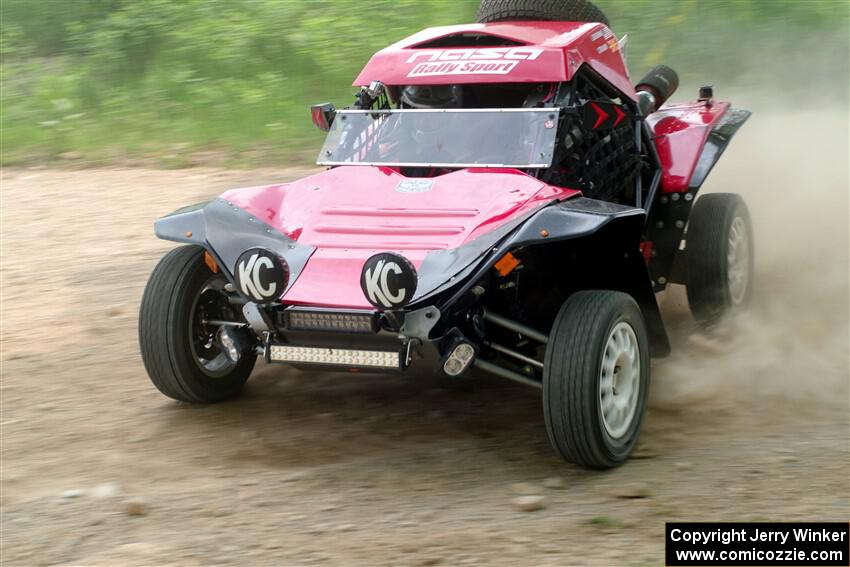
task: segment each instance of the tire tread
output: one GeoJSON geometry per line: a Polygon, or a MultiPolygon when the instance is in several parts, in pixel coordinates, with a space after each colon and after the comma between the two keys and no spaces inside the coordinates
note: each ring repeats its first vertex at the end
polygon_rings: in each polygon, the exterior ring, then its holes
{"type": "Polygon", "coordinates": [[[729,193],[711,193],[700,197],[696,202],[690,216],[686,237],[687,279],[686,290],[690,308],[695,319],[702,324],[711,325],[717,322],[731,306],[731,299],[728,294],[726,266],[726,243],[728,230],[736,214],[743,214],[749,227],[749,216],[744,202],[740,195],[729,193]]]}
{"type": "Polygon", "coordinates": [[[481,0],[477,14],[477,21],[481,23],[505,21],[528,20],[597,22],[609,25],[608,19],[600,9],[587,0],[481,0]]]}
{"type": "Polygon", "coordinates": [[[198,271],[205,269],[202,258],[203,248],[196,246],[183,246],[174,249],[164,256],[153,270],[142,297],[139,320],[138,335],[141,354],[144,366],[151,381],[161,393],[176,400],[193,403],[210,403],[231,397],[238,393],[253,368],[255,357],[251,355],[243,358],[230,375],[214,379],[206,377],[189,358],[191,353],[185,352],[184,343],[179,333],[185,332],[178,315],[186,302],[194,281],[198,278],[198,271]]]}
{"type": "MultiPolygon", "coordinates": [[[[598,371],[599,340],[606,332],[614,312],[624,306],[640,314],[637,305],[631,297],[620,292],[605,290],[587,290],[574,293],[565,302],[555,320],[547,347],[544,377],[544,419],[551,444],[565,460],[590,468],[609,468],[620,464],[624,459],[615,458],[606,452],[600,441],[601,429],[597,418],[595,377],[598,371]]],[[[646,331],[640,316],[641,328],[635,330],[645,343],[646,331]]],[[[643,348],[640,357],[649,356],[643,348]]]]}

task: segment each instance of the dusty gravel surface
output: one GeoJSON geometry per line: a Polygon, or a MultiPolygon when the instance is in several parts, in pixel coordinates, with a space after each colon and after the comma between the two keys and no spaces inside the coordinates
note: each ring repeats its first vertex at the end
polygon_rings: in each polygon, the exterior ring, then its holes
{"type": "Polygon", "coordinates": [[[2,497],[2,564],[10,566],[61,565],[599,565],[646,566],[662,564],[665,520],[848,520],[848,300],[846,139],[825,149],[781,136],[790,121],[800,128],[817,121],[803,115],[777,120],[765,113],[760,124],[746,127],[713,175],[708,189],[742,191],[752,207],[759,245],[757,297],[753,310],[710,337],[695,330],[679,288],[661,299],[675,339],[676,355],[654,363],[652,400],[638,450],[628,464],[611,472],[587,472],[558,461],[547,444],[539,392],[484,376],[459,384],[429,377],[378,378],[301,372],[260,365],[238,400],[205,408],[181,404],[161,396],[146,379],[136,344],[137,307],[147,275],[169,245],[152,237],[152,219],[180,206],[209,198],[227,188],[293,178],[299,171],[2,170],[2,497]],[[805,171],[787,168],[788,154],[764,151],[782,137],[805,171]],[[527,512],[514,507],[519,496],[542,496],[542,508],[527,512]]]}

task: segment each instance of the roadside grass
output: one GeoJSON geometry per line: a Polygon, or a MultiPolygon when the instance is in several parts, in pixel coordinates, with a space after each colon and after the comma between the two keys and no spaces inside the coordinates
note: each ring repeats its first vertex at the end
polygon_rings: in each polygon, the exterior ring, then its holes
{"type": "MultiPolygon", "coordinates": [[[[189,167],[199,161],[234,162],[248,166],[313,160],[323,137],[310,121],[308,95],[298,88],[295,93],[286,83],[268,79],[255,85],[220,80],[174,88],[168,78],[153,74],[131,84],[98,88],[97,98],[86,97],[86,80],[72,72],[73,63],[54,60],[0,65],[0,165],[7,166],[66,160],[94,165],[132,160],[147,162],[164,167],[189,167]]],[[[341,100],[350,100],[352,89],[343,83],[343,89],[336,89],[341,100]]]]}

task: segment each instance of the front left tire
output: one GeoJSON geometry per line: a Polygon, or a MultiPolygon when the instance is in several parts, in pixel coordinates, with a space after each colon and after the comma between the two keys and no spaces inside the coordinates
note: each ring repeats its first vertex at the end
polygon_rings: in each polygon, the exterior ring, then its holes
{"type": "Polygon", "coordinates": [[[216,340],[217,326],[209,321],[234,320],[240,315],[229,303],[224,287],[227,282],[222,273],[213,273],[204,261],[204,248],[191,245],[174,249],[164,256],[152,272],[142,297],[139,320],[139,341],[143,363],[151,381],[161,393],[176,400],[195,403],[213,403],[238,395],[257,361],[255,352],[244,352],[237,362],[232,362],[222,351],[216,340]]]}

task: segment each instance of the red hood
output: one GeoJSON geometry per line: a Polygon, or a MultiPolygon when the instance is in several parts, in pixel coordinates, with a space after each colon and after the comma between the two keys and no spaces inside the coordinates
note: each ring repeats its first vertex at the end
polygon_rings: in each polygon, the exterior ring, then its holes
{"type": "Polygon", "coordinates": [[[232,190],[221,196],[300,243],[317,247],[307,265],[284,296],[285,303],[356,308],[370,308],[359,286],[361,268],[366,259],[378,252],[394,251],[403,254],[418,268],[429,251],[456,248],[545,203],[577,195],[577,191],[550,186],[517,170],[505,169],[464,169],[433,178],[407,178],[387,167],[344,166],[322,172],[287,184],[232,190]]]}

